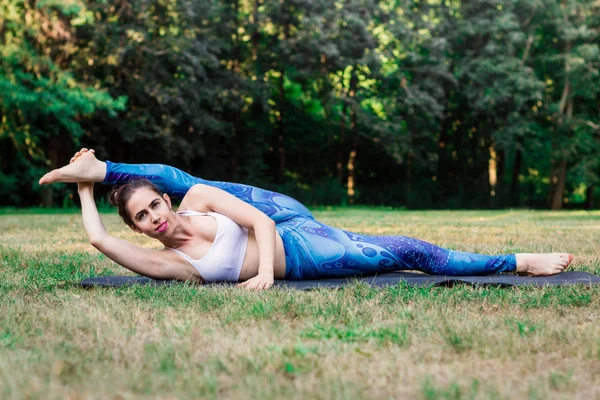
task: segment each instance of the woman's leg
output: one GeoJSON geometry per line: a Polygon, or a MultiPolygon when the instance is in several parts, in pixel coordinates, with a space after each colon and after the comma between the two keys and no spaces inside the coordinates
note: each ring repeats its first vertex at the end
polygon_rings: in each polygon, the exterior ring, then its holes
{"type": "Polygon", "coordinates": [[[103,184],[115,184],[127,182],[130,178],[146,178],[159,185],[166,193],[182,198],[193,184],[203,184],[219,188],[254,206],[278,222],[292,217],[301,216],[313,219],[312,215],[306,207],[296,200],[288,196],[275,192],[243,184],[226,182],[204,180],[193,176],[177,168],[161,164],[125,164],[106,161],[106,174],[103,184]]]}
{"type": "Polygon", "coordinates": [[[402,236],[368,236],[345,231],[327,226],[317,221],[300,218],[295,218],[276,225],[282,238],[286,252],[286,279],[313,279],[350,276],[370,275],[398,270],[417,270],[436,275],[485,275],[516,271],[528,274],[547,275],[561,272],[569,263],[569,255],[560,253],[544,254],[512,254],[493,256],[448,250],[420,240],[402,236]]]}
{"type": "Polygon", "coordinates": [[[160,186],[170,196],[181,199],[186,194],[190,187],[196,184],[204,184],[217,187],[228,192],[259,209],[277,222],[298,216],[302,216],[312,219],[312,215],[306,207],[296,200],[288,196],[263,189],[236,183],[209,181],[195,177],[177,168],[160,164],[127,164],[99,161],[91,151],[85,151],[76,156],[72,163],[62,168],[50,172],[40,179],[40,184],[45,184],[57,182],[73,182],[84,181],[101,182],[105,184],[118,184],[125,183],[133,178],[145,178],[160,186]]]}

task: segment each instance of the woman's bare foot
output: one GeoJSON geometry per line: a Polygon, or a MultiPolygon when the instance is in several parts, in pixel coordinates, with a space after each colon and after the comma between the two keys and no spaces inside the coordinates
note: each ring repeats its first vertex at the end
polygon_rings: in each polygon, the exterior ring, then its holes
{"type": "Polygon", "coordinates": [[[556,253],[536,254],[521,253],[516,254],[517,266],[517,273],[519,274],[531,276],[544,276],[557,274],[563,272],[570,264],[573,258],[572,254],[564,253],[556,253]]]}
{"type": "Polygon", "coordinates": [[[38,181],[40,185],[61,182],[71,183],[80,182],[102,182],[106,174],[106,164],[95,157],[93,150],[89,150],[84,148],[77,152],[71,160],[70,164],[58,169],[53,170],[45,175],[38,181]]]}

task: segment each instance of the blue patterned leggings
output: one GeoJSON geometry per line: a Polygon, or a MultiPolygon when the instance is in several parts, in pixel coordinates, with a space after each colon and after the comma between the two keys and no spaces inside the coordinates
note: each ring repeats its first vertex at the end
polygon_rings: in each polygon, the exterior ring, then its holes
{"type": "Polygon", "coordinates": [[[108,184],[123,183],[132,178],[146,178],[158,184],[167,193],[175,197],[183,197],[190,187],[200,183],[218,187],[261,210],[276,222],[276,228],[283,241],[286,260],[286,279],[295,280],[370,275],[398,270],[419,270],[429,274],[446,275],[484,275],[516,271],[516,258],[514,254],[492,256],[448,250],[420,240],[402,236],[371,236],[354,233],[331,227],[316,221],[306,207],[291,197],[251,186],[233,183],[208,181],[194,177],[176,168],[159,164],[120,164],[107,161],[107,174],[103,183],[108,184]]]}
{"type": "Polygon", "coordinates": [[[133,178],[145,178],[156,184],[169,195],[181,200],[194,184],[203,184],[219,188],[235,196],[241,200],[252,205],[273,219],[276,223],[300,215],[314,220],[310,211],[298,201],[286,195],[247,185],[236,183],[210,181],[195,177],[179,169],[164,164],[125,164],[106,161],[107,171],[103,184],[122,184],[133,178]]]}
{"type": "Polygon", "coordinates": [[[297,280],[369,275],[400,270],[417,270],[436,275],[484,275],[515,271],[516,266],[515,254],[492,256],[448,250],[420,240],[403,236],[372,236],[354,233],[331,227],[314,220],[299,216],[277,224],[276,228],[283,240],[286,259],[286,279],[297,280]]]}

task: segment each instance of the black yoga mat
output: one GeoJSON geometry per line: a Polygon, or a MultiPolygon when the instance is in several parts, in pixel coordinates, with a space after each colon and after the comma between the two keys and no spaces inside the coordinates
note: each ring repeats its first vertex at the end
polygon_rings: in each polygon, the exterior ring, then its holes
{"type": "MultiPolygon", "coordinates": [[[[396,284],[403,281],[410,286],[451,286],[458,284],[503,286],[534,286],[538,287],[574,284],[600,284],[600,277],[582,271],[569,271],[556,275],[544,277],[528,277],[513,275],[467,276],[458,277],[452,276],[427,275],[418,273],[404,272],[393,272],[375,276],[314,280],[290,281],[280,280],[276,281],[274,286],[302,290],[321,288],[331,288],[340,287],[358,281],[364,282],[374,287],[383,287],[396,284]]],[[[170,280],[154,280],[149,278],[134,276],[107,276],[87,278],[77,284],[85,288],[98,287],[116,287],[136,284],[143,285],[165,285],[178,284],[182,282],[170,280]]],[[[218,283],[222,285],[234,285],[237,283],[218,283]]]]}

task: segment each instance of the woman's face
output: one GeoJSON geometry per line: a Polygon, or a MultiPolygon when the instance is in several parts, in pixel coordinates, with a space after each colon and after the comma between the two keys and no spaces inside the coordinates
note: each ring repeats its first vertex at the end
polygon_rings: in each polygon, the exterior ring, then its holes
{"type": "Polygon", "coordinates": [[[130,198],[126,207],[131,219],[135,225],[133,229],[150,237],[160,239],[166,237],[170,234],[173,228],[173,222],[170,198],[165,194],[162,196],[149,188],[144,187],[137,190],[130,198]]]}

